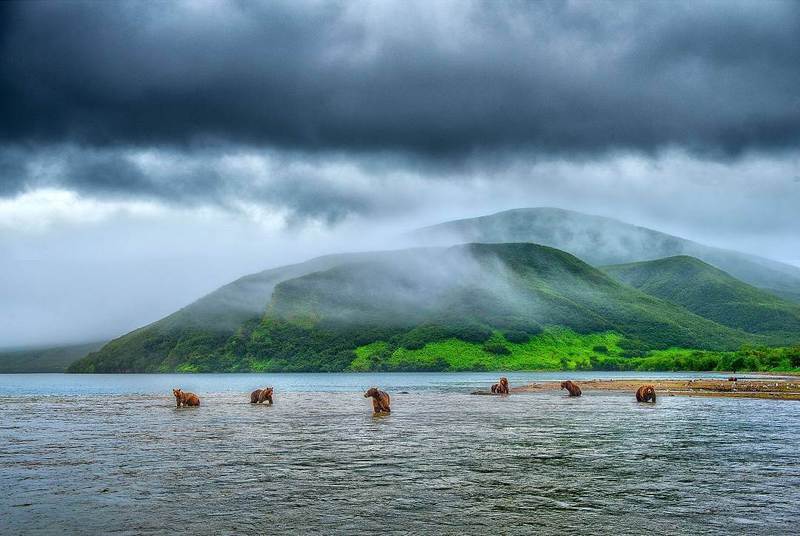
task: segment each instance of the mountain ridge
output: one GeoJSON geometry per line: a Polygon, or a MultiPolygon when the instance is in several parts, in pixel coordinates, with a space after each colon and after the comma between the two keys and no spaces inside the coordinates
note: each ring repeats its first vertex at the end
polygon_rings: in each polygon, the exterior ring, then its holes
{"type": "Polygon", "coordinates": [[[524,241],[546,245],[567,251],[596,266],[651,260],[684,254],[701,259],[752,285],[800,303],[800,268],[784,263],[755,255],[706,245],[649,228],[628,223],[612,218],[552,207],[512,209],[483,216],[449,221],[417,229],[409,233],[409,237],[423,245],[446,245],[456,243],[479,242],[484,243],[524,241]]]}
{"type": "Polygon", "coordinates": [[[353,363],[358,347],[378,343],[400,348],[450,339],[486,343],[498,332],[520,333],[527,338],[548,330],[565,328],[578,334],[618,332],[634,348],[666,348],[670,346],[729,349],[760,339],[703,318],[683,308],[620,283],[569,253],[545,246],[525,243],[517,244],[471,244],[441,248],[399,250],[368,257],[361,256],[329,268],[300,275],[277,283],[264,316],[246,321],[234,334],[218,338],[190,333],[168,353],[155,354],[144,362],[134,346],[115,353],[116,341],[74,365],[72,371],[113,372],[184,370],[210,371],[287,370],[345,370],[353,363]]]}
{"type": "Polygon", "coordinates": [[[740,281],[729,274],[693,257],[687,256],[674,256],[661,259],[601,267],[603,271],[617,280],[658,298],[678,304],[699,315],[724,325],[751,333],[773,333],[782,342],[779,334],[785,333],[787,337],[800,333],[800,305],[781,298],[740,281]]]}
{"type": "MultiPolygon", "coordinates": [[[[425,255],[425,241],[421,239],[419,249],[333,254],[286,266],[274,268],[245,276],[225,285],[170,315],[111,341],[92,358],[98,363],[106,359],[120,370],[142,370],[152,366],[153,361],[161,363],[159,370],[174,370],[201,356],[219,356],[230,345],[245,344],[246,335],[256,331],[270,311],[274,311],[273,294],[277,289],[279,297],[290,285],[280,286],[284,282],[317,272],[323,272],[348,263],[381,258],[389,260],[405,251],[418,251],[421,257],[425,255]]],[[[508,238],[509,221],[503,221],[511,214],[511,230],[520,235],[531,237],[531,227],[551,242],[560,241],[583,246],[597,267],[604,258],[622,253],[631,256],[680,251],[690,245],[703,248],[707,255],[714,255],[717,250],[660,232],[598,216],[585,215],[562,209],[526,209],[522,208],[473,219],[457,220],[418,230],[424,234],[430,229],[453,224],[484,227],[489,238],[508,238]]],[[[762,258],[757,262],[773,263],[786,273],[783,288],[791,294],[793,280],[792,267],[762,258]]],[[[760,264],[749,259],[746,268],[758,272],[760,264]]],[[[733,263],[743,254],[734,253],[724,258],[733,263]]],[[[339,367],[347,359],[339,354],[334,360],[339,367]]],[[[301,337],[299,332],[287,328],[282,336],[290,337],[289,332],[301,337]]],[[[760,276],[775,283],[768,269],[760,276]]],[[[756,340],[765,343],[770,341],[757,334],[756,340]]],[[[277,301],[277,307],[285,307],[287,302],[277,301]]],[[[688,312],[681,304],[669,303],[688,312]]],[[[634,324],[638,321],[633,316],[629,321],[634,324]]],[[[225,367],[235,366],[227,361],[225,367]]],[[[559,306],[568,307],[562,300],[559,306]]],[[[562,251],[566,255],[581,256],[562,251]]],[[[710,319],[699,316],[704,322],[710,319]]],[[[546,243],[541,247],[553,247],[546,243]]],[[[780,280],[774,286],[781,286],[780,280]]]]}

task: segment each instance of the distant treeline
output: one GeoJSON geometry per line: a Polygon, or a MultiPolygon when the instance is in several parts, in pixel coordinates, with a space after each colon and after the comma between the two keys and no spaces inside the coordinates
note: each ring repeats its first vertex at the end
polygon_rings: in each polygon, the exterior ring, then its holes
{"type": "Polygon", "coordinates": [[[607,366],[609,370],[620,369],[629,369],[645,371],[730,371],[774,372],[800,372],[800,344],[789,347],[753,347],[747,346],[733,352],[720,352],[697,350],[672,349],[664,351],[657,351],[646,357],[634,358],[626,360],[610,361],[598,361],[593,368],[602,369],[607,366]]]}
{"type": "MultiPolygon", "coordinates": [[[[168,359],[143,372],[273,372],[412,371],[563,370],[722,371],[800,371],[800,345],[784,347],[746,346],[734,351],[722,351],[676,348],[643,350],[640,343],[615,332],[581,333],[565,328],[548,328],[535,331],[494,331],[473,325],[446,328],[434,325],[420,326],[405,332],[377,328],[366,330],[322,330],[280,320],[262,321],[254,320],[241,328],[235,336],[225,340],[215,340],[206,333],[186,338],[169,355],[168,359]]],[[[127,363],[107,351],[102,357],[114,357],[113,364],[122,368],[103,367],[102,372],[130,372],[142,369],[133,362],[127,363]]],[[[94,366],[105,364],[102,359],[84,359],[74,364],[69,372],[100,372],[94,366]]]]}

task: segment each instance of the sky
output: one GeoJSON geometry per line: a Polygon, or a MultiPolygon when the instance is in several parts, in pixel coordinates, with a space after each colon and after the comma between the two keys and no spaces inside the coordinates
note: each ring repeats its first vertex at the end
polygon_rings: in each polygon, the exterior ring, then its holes
{"type": "Polygon", "coordinates": [[[710,244],[745,251],[800,265],[800,3],[792,1],[536,2],[419,1],[338,2],[292,1],[0,2],[0,348],[112,338],[165,315],[240,275],[326,253],[401,247],[403,231],[442,221],[528,206],[554,206],[617,218],[710,244]]]}

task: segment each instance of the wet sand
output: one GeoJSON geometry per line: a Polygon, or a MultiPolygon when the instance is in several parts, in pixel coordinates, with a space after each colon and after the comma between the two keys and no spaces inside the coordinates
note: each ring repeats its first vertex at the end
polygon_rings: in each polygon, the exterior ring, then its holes
{"type": "MultiPolygon", "coordinates": [[[[752,379],[744,378],[734,381],[715,379],[668,380],[662,379],[624,379],[620,380],[608,379],[577,382],[584,393],[595,391],[620,392],[629,392],[632,396],[641,385],[652,384],[659,396],[693,396],[800,400],[800,381],[790,378],[752,379]]],[[[511,388],[511,393],[540,392],[560,389],[560,381],[537,382],[511,388]]],[[[488,391],[480,390],[473,394],[492,394],[488,391]]]]}

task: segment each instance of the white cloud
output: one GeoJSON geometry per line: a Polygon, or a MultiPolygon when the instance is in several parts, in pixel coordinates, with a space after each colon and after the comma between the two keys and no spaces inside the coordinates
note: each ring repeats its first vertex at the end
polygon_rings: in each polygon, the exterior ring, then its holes
{"type": "Polygon", "coordinates": [[[127,215],[148,218],[159,214],[162,210],[157,204],[143,201],[108,201],[81,197],[74,192],[61,189],[45,188],[26,192],[12,198],[0,198],[0,231],[8,231],[22,233],[43,233],[55,226],[68,225],[95,224],[119,215],[127,215]]]}

